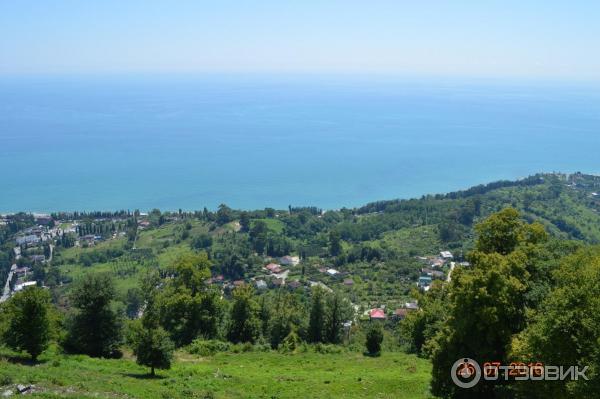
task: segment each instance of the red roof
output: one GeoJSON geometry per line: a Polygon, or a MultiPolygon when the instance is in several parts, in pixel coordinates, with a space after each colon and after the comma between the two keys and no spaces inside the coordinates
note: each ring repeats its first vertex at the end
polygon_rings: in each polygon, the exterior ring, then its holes
{"type": "Polygon", "coordinates": [[[376,309],[372,309],[369,314],[371,319],[384,319],[386,318],[384,310],[379,308],[374,308],[376,309]]]}

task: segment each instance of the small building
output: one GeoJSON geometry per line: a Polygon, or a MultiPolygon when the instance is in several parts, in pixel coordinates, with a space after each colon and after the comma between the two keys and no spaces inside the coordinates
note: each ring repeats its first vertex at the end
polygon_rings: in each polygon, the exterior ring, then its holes
{"type": "Polygon", "coordinates": [[[327,268],[326,272],[328,275],[333,276],[337,275],[339,272],[336,270],[332,268],[328,269],[327,268]]]}
{"type": "Polygon", "coordinates": [[[445,260],[452,260],[453,258],[453,254],[449,251],[441,251],[440,254],[441,258],[445,260]]]}
{"type": "Polygon", "coordinates": [[[240,287],[246,284],[245,283],[243,280],[235,280],[233,283],[234,287],[240,287]]]}
{"type": "Polygon", "coordinates": [[[255,283],[256,289],[259,290],[265,290],[268,288],[267,283],[263,280],[257,280],[255,283]]]}
{"type": "Polygon", "coordinates": [[[19,284],[16,285],[14,290],[15,292],[19,292],[29,287],[36,286],[38,282],[34,281],[29,281],[27,282],[26,282],[19,284]]]}
{"type": "Polygon", "coordinates": [[[404,308],[410,311],[419,310],[419,307],[417,302],[416,301],[412,301],[410,302],[406,302],[403,307],[404,308]]]}
{"type": "Polygon", "coordinates": [[[409,312],[409,310],[404,308],[399,308],[395,310],[393,314],[393,319],[397,321],[401,321],[401,320],[405,319],[409,312]]]}
{"type": "Polygon", "coordinates": [[[283,265],[291,266],[295,266],[299,264],[300,262],[300,258],[297,256],[282,256],[284,257],[280,258],[280,263],[283,265]]]}
{"type": "Polygon", "coordinates": [[[269,271],[274,274],[277,274],[282,272],[282,269],[280,265],[279,264],[271,263],[265,266],[265,268],[269,271]]]}
{"type": "Polygon", "coordinates": [[[353,286],[354,282],[351,278],[346,278],[345,280],[344,278],[343,284],[346,286],[353,286]]]}
{"type": "Polygon", "coordinates": [[[17,237],[16,240],[17,245],[23,246],[22,245],[36,244],[40,242],[42,240],[37,235],[33,234],[29,235],[28,235],[21,237],[17,237]]]}
{"type": "Polygon", "coordinates": [[[386,320],[385,310],[380,308],[370,309],[369,316],[370,320],[373,321],[373,320],[382,321],[386,320]]]}
{"type": "Polygon", "coordinates": [[[291,290],[295,290],[301,287],[302,287],[302,283],[300,282],[301,281],[295,280],[288,283],[287,282],[287,287],[291,290]]]}
{"type": "Polygon", "coordinates": [[[273,286],[277,288],[282,287],[285,285],[285,280],[281,278],[276,278],[272,280],[272,282],[273,286]]]}
{"type": "Polygon", "coordinates": [[[417,284],[419,288],[426,290],[428,290],[431,285],[432,281],[432,277],[428,276],[420,276],[417,284]]]}

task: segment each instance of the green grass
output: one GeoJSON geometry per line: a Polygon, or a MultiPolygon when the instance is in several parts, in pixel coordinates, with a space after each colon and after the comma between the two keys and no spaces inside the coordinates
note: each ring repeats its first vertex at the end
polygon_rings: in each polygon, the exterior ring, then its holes
{"type": "Polygon", "coordinates": [[[274,232],[279,234],[283,232],[284,224],[283,222],[277,219],[268,218],[264,218],[262,219],[256,219],[252,221],[252,225],[253,224],[257,221],[261,221],[265,223],[266,224],[268,229],[274,232]]]}
{"type": "Polygon", "coordinates": [[[94,359],[83,356],[62,355],[50,353],[42,355],[39,364],[32,366],[4,350],[0,356],[0,385],[19,384],[35,384],[41,397],[113,398],[118,397],[153,398],[385,398],[413,399],[430,398],[428,391],[431,367],[428,361],[401,353],[385,353],[379,358],[366,357],[358,353],[346,352],[339,354],[329,354],[305,353],[286,355],[273,352],[222,353],[206,358],[180,353],[171,370],[159,371],[158,378],[148,378],[147,369],[139,366],[130,357],[118,360],[94,359]]]}

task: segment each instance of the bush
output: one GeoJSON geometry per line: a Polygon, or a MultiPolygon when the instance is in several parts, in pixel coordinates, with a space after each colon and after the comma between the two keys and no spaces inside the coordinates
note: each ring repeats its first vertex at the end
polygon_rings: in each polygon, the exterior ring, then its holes
{"type": "Polygon", "coordinates": [[[279,350],[283,353],[295,353],[300,345],[302,341],[296,332],[292,331],[284,339],[281,344],[279,350]]]}
{"type": "Polygon", "coordinates": [[[314,345],[314,350],[316,353],[325,354],[337,354],[342,353],[343,349],[344,348],[338,345],[328,344],[317,343],[319,344],[314,345]]]}
{"type": "Polygon", "coordinates": [[[231,344],[227,342],[224,342],[216,340],[210,340],[196,339],[188,346],[187,351],[192,354],[203,356],[212,356],[217,353],[222,352],[227,352],[231,350],[231,344]]]}
{"type": "Polygon", "coordinates": [[[373,356],[378,356],[381,351],[381,346],[383,339],[383,331],[382,327],[379,323],[375,322],[370,327],[368,331],[367,331],[365,344],[367,349],[367,354],[373,356]]]}

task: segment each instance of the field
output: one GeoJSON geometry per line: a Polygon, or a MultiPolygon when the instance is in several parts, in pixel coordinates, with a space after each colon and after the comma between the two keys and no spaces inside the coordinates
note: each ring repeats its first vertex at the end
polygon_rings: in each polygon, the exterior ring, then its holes
{"type": "Polygon", "coordinates": [[[428,361],[401,353],[385,353],[379,358],[366,357],[359,353],[321,354],[309,352],[289,355],[270,352],[222,353],[205,358],[178,352],[176,361],[171,370],[159,371],[156,378],[150,378],[147,374],[148,369],[138,366],[128,354],[121,360],[95,359],[84,356],[62,355],[51,352],[41,356],[39,365],[31,365],[11,352],[2,349],[0,357],[0,393],[19,384],[33,384],[38,397],[110,398],[139,397],[148,398],[321,398],[325,397],[346,398],[429,398],[428,389],[431,368],[428,361]]]}

